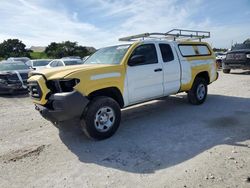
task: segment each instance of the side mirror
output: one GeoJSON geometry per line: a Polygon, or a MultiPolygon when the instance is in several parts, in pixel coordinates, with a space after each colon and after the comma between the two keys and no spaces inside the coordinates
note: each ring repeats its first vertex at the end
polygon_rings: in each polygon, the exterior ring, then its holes
{"type": "Polygon", "coordinates": [[[145,57],[142,55],[135,55],[133,56],[129,59],[128,64],[130,66],[134,66],[142,64],[145,62],[145,57]]]}
{"type": "Polygon", "coordinates": [[[28,66],[30,70],[31,69],[36,70],[34,67],[30,66],[28,66]]]}

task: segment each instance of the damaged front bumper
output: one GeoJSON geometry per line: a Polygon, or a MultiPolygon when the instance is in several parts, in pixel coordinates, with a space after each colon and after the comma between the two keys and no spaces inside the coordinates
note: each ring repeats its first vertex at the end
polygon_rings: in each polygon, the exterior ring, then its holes
{"type": "Polygon", "coordinates": [[[14,83],[12,84],[0,84],[0,94],[8,94],[13,93],[24,92],[28,92],[28,91],[27,87],[23,87],[25,86],[20,83],[14,83]]]}
{"type": "Polygon", "coordinates": [[[224,61],[222,64],[222,68],[225,69],[237,69],[250,70],[250,59],[243,61],[224,61]]]}
{"type": "Polygon", "coordinates": [[[68,120],[73,119],[80,119],[81,115],[82,115],[85,108],[89,102],[89,100],[84,96],[80,93],[76,91],[75,91],[70,92],[58,93],[50,95],[49,99],[47,104],[43,106],[38,104],[35,105],[35,109],[39,111],[42,116],[46,119],[54,123],[68,120]]]}

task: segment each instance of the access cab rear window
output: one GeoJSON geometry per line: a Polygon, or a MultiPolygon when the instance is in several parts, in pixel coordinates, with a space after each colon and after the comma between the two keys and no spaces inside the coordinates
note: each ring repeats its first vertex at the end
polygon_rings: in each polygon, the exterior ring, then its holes
{"type": "Polygon", "coordinates": [[[179,44],[178,46],[181,53],[183,57],[187,57],[202,56],[209,56],[211,55],[211,51],[209,49],[207,45],[203,44],[179,44]]]}

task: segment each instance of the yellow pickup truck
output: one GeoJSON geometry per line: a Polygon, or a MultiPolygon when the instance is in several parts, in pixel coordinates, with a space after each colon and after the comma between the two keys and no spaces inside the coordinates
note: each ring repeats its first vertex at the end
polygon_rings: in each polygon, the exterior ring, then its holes
{"type": "Polygon", "coordinates": [[[164,34],[154,33],[144,33],[144,34],[121,38],[120,41],[128,41],[128,44],[123,44],[100,49],[88,58],[83,65],[79,65],[41,70],[32,72],[28,81],[30,93],[37,109],[43,117],[55,123],[71,119],[79,119],[83,130],[89,137],[100,140],[105,139],[113,135],[119,127],[121,116],[121,108],[170,95],[182,92],[187,92],[189,103],[197,105],[203,103],[207,96],[207,86],[218,78],[216,63],[214,54],[210,46],[206,43],[200,41],[205,35],[193,34],[188,37],[192,39],[199,39],[199,41],[178,40],[181,35],[165,33],[164,34]],[[161,39],[145,39],[159,34],[161,39]],[[167,35],[175,38],[172,40],[162,40],[167,35]]]}

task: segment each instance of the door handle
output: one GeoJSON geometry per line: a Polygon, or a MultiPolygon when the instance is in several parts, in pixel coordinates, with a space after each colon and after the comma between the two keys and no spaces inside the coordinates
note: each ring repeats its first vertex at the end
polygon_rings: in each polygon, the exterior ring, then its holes
{"type": "Polygon", "coordinates": [[[159,69],[155,69],[154,72],[158,72],[162,71],[162,68],[157,68],[159,69]]]}

